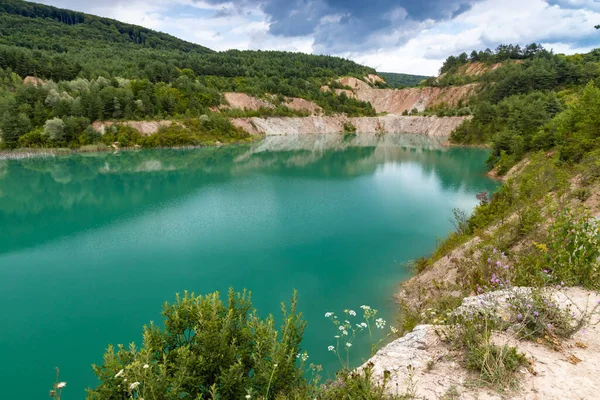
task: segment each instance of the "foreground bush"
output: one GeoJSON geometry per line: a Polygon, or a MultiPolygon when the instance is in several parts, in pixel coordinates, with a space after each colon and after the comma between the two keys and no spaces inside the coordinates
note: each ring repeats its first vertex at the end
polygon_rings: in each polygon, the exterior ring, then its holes
{"type": "Polygon", "coordinates": [[[226,399],[296,397],[305,386],[302,370],[297,361],[305,323],[301,314],[296,312],[296,298],[294,294],[289,310],[282,304],[282,323],[280,329],[276,329],[273,315],[261,320],[252,306],[249,292],[235,293],[230,289],[226,305],[221,300],[218,292],[205,296],[197,296],[186,292],[182,298],[178,295],[174,304],[165,304],[163,312],[165,329],[161,329],[153,324],[144,327],[143,344],[139,350],[133,343],[127,349],[120,344],[116,352],[114,347],[109,346],[101,366],[92,366],[101,383],[97,388],[88,392],[89,399],[187,399],[217,398],[226,399]]]}

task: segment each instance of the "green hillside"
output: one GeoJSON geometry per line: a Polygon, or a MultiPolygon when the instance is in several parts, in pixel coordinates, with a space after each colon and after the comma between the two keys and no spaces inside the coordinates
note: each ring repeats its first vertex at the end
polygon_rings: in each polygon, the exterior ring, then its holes
{"type": "Polygon", "coordinates": [[[155,81],[171,82],[179,76],[178,69],[190,69],[197,75],[211,75],[225,77],[272,77],[291,78],[332,77],[344,75],[362,75],[375,71],[339,57],[317,56],[295,53],[263,51],[238,51],[216,52],[205,47],[184,41],[167,34],[109,19],[18,0],[3,0],[0,6],[0,68],[10,68],[21,76],[34,75],[47,79],[68,80],[78,77],[88,78],[118,76],[128,78],[145,78],[155,81]]]}
{"type": "Polygon", "coordinates": [[[418,86],[420,82],[431,77],[428,76],[415,75],[399,73],[382,72],[377,73],[385,80],[389,87],[395,88],[399,88],[410,87],[418,86]]]}
{"type": "MultiPolygon", "coordinates": [[[[376,71],[343,58],[274,51],[237,51],[217,52],[163,33],[109,19],[17,0],[5,0],[0,3],[0,126],[2,147],[77,147],[94,144],[101,140],[108,145],[115,140],[125,145],[166,146],[211,144],[217,140],[224,143],[246,139],[247,134],[233,127],[222,113],[214,112],[215,108],[223,104],[223,92],[241,92],[260,97],[270,94],[279,95],[275,101],[279,107],[259,111],[258,115],[289,116],[302,114],[286,107],[282,102],[284,96],[305,98],[318,104],[326,114],[345,114],[349,116],[370,116],[376,114],[370,104],[346,96],[320,90],[321,86],[340,76],[363,76],[376,71]],[[102,137],[90,125],[96,120],[147,120],[151,119],[175,119],[181,121],[159,137],[142,138],[130,129],[118,126],[102,137]],[[29,75],[48,81],[43,86],[24,85],[24,79],[29,75]]],[[[248,116],[241,110],[236,116],[248,116]]]]}

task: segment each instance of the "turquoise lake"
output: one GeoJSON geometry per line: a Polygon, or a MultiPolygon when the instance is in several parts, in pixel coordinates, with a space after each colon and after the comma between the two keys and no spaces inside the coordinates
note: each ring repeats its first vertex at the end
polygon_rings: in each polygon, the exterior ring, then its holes
{"type": "MultiPolygon", "coordinates": [[[[335,328],[323,315],[329,311],[358,310],[363,303],[379,310],[382,317],[393,323],[396,311],[393,296],[400,282],[411,276],[405,262],[433,252],[437,238],[443,238],[454,228],[449,220],[455,207],[470,211],[477,205],[476,193],[495,190],[497,183],[485,177],[486,150],[444,147],[423,137],[404,135],[270,137],[254,145],[186,150],[162,150],[78,155],[0,162],[0,302],[2,306],[0,330],[1,374],[5,399],[45,398],[54,381],[54,367],[60,367],[62,380],[68,382],[62,400],[85,398],[84,388],[97,384],[90,365],[100,362],[108,344],[140,342],[142,326],[150,321],[159,321],[162,304],[187,289],[198,294],[247,288],[253,292],[253,302],[261,315],[278,314],[280,301],[288,301],[294,289],[298,290],[299,306],[308,323],[303,344],[313,363],[322,364],[330,375],[339,365],[326,346],[334,343],[335,328]]],[[[369,354],[365,345],[352,355],[356,364],[369,354]]]]}

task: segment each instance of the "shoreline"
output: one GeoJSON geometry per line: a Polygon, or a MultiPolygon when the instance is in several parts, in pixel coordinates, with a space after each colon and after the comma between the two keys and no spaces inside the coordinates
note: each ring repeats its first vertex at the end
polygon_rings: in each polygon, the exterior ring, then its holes
{"type": "Polygon", "coordinates": [[[82,148],[73,149],[65,148],[27,148],[4,150],[0,150],[0,161],[7,160],[17,160],[41,158],[50,158],[60,156],[64,156],[80,154],[107,153],[114,153],[160,149],[187,150],[200,149],[205,148],[230,146],[239,145],[245,143],[253,143],[264,137],[257,137],[253,136],[251,141],[247,142],[236,142],[224,144],[207,145],[185,146],[147,147],[149,148],[137,147],[125,147],[116,149],[108,146],[104,147],[99,147],[89,150],[82,148]]]}

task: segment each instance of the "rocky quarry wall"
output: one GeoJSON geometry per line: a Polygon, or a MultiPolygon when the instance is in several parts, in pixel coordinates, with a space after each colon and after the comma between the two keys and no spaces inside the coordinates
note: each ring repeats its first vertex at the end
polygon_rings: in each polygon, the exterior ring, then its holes
{"type": "Polygon", "coordinates": [[[411,133],[438,137],[447,136],[468,117],[415,117],[391,115],[376,117],[360,117],[352,118],[336,116],[289,117],[256,118],[242,118],[232,119],[233,124],[254,135],[265,135],[320,134],[343,133],[354,127],[358,133],[411,133]]]}

